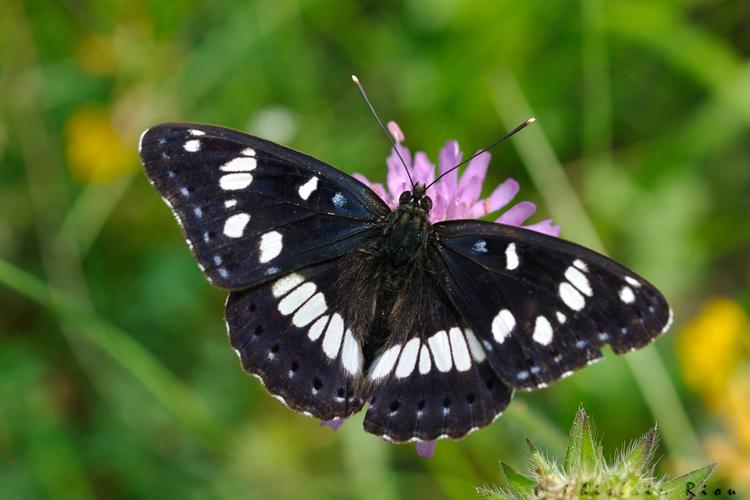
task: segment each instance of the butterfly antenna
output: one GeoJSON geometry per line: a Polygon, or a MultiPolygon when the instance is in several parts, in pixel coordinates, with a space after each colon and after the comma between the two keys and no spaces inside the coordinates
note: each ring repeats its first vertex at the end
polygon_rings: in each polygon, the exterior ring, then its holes
{"type": "Polygon", "coordinates": [[[483,153],[488,151],[511,137],[535,121],[535,118],[529,118],[502,137],[490,145],[480,150],[473,155],[459,163],[440,175],[431,183],[425,188],[425,190],[438,182],[442,178],[483,153]]]}
{"type": "Polygon", "coordinates": [[[406,172],[413,190],[415,185],[406,164],[397,147],[397,145],[390,133],[386,129],[371,103],[362,85],[356,75],[352,75],[352,80],[357,88],[362,97],[384,134],[391,144],[394,150],[401,162],[406,172]]]}

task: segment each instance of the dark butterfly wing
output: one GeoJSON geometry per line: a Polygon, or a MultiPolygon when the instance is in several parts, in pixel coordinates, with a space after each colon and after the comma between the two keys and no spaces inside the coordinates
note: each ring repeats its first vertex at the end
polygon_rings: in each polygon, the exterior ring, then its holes
{"type": "Polygon", "coordinates": [[[486,351],[465,321],[452,306],[430,273],[424,272],[410,283],[410,292],[403,297],[404,303],[397,305],[395,311],[408,311],[408,315],[392,314],[390,331],[394,332],[380,354],[369,367],[367,378],[372,396],[364,421],[364,430],[395,442],[434,440],[440,438],[459,438],[492,422],[509,403],[513,391],[498,377],[490,365],[486,351]]]}
{"type": "Polygon", "coordinates": [[[606,257],[572,243],[520,228],[478,221],[451,221],[435,224],[439,242],[433,248],[432,261],[454,306],[467,321],[486,350],[491,365],[506,383],[515,388],[528,389],[544,386],[601,357],[601,348],[609,344],[616,353],[623,353],[646,345],[671,325],[672,313],[665,299],[654,286],[628,269],[606,257]]]}
{"type": "Polygon", "coordinates": [[[172,209],[203,272],[213,284],[226,289],[241,289],[331,258],[340,256],[362,243],[374,229],[375,221],[391,211],[368,187],[353,178],[316,159],[261,139],[221,127],[192,124],[162,124],[147,130],[141,137],[140,152],[148,177],[172,209]]]}
{"type": "Polygon", "coordinates": [[[351,330],[351,323],[344,310],[337,305],[337,293],[341,259],[310,266],[268,283],[246,290],[231,292],[226,305],[226,319],[230,340],[246,370],[259,377],[270,393],[292,408],[323,420],[344,417],[361,409],[364,402],[359,390],[363,360],[360,338],[351,330]]]}

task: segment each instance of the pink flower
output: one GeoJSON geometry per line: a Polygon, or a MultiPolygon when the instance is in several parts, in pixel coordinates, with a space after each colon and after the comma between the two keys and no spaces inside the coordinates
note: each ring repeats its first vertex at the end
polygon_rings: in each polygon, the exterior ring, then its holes
{"type": "Polygon", "coordinates": [[[322,421],[320,422],[320,426],[326,426],[331,428],[332,430],[337,431],[343,424],[345,420],[345,419],[338,418],[334,418],[334,419],[326,421],[322,421]]]}
{"type": "MultiPolygon", "coordinates": [[[[484,152],[470,161],[460,177],[457,169],[447,175],[427,192],[433,201],[433,207],[430,213],[430,222],[434,223],[445,220],[460,219],[477,219],[497,212],[510,203],[519,191],[519,183],[510,177],[493,190],[487,198],[481,199],[481,192],[491,158],[490,152],[484,152]]],[[[412,189],[408,176],[394,148],[386,160],[387,168],[387,190],[382,184],[371,182],[361,174],[354,174],[355,178],[367,185],[374,191],[393,209],[397,207],[400,193],[412,189]]],[[[387,127],[396,141],[396,147],[410,172],[414,182],[428,185],[436,178],[435,167],[424,152],[416,152],[412,158],[409,149],[403,146],[404,135],[397,124],[391,121],[387,127]]],[[[518,226],[556,237],[560,234],[560,227],[547,218],[533,225],[522,225],[525,221],[535,213],[536,207],[532,202],[522,201],[512,206],[496,218],[495,222],[509,225],[518,226]]],[[[439,173],[442,174],[461,162],[463,155],[456,141],[448,141],[439,153],[439,173]]]]}

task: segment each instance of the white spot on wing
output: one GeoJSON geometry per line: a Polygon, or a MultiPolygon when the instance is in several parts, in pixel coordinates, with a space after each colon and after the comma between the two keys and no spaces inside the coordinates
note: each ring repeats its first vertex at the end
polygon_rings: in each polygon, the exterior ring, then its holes
{"type": "Polygon", "coordinates": [[[201,136],[205,135],[205,132],[197,129],[191,129],[188,131],[190,135],[195,136],[201,136]]]}
{"type": "Polygon", "coordinates": [[[462,332],[460,328],[455,327],[450,329],[449,333],[449,337],[455,366],[458,371],[468,371],[471,367],[471,360],[466,342],[462,332]]]}
{"type": "Polygon", "coordinates": [[[261,235],[259,263],[266,263],[277,257],[281,252],[283,247],[282,238],[282,234],[277,231],[271,231],[261,235]]]}
{"type": "Polygon", "coordinates": [[[475,252],[482,253],[487,253],[486,241],[480,239],[475,242],[472,248],[475,252]]]}
{"type": "Polygon", "coordinates": [[[401,352],[395,374],[396,378],[403,378],[408,376],[411,374],[415,367],[420,348],[420,340],[417,338],[413,338],[408,341],[401,352]]]}
{"type": "Polygon", "coordinates": [[[324,336],[322,346],[323,350],[328,357],[332,359],[336,357],[340,348],[344,331],[344,322],[342,317],[336,312],[332,317],[324,336]]]}
{"type": "Polygon", "coordinates": [[[670,307],[669,312],[669,314],[667,322],[662,329],[660,333],[664,333],[669,330],[672,325],[674,318],[674,314],[672,309],[670,307]]]}
{"type": "Polygon", "coordinates": [[[231,208],[237,205],[237,200],[235,199],[228,199],[230,200],[226,200],[224,203],[225,208],[231,208]]]}
{"type": "Polygon", "coordinates": [[[313,192],[317,189],[318,181],[319,180],[317,176],[314,176],[305,183],[299,187],[298,191],[299,195],[303,200],[307,200],[313,192]]]}
{"type": "Polygon", "coordinates": [[[252,148],[246,148],[242,150],[241,154],[247,156],[255,156],[255,150],[252,148]]]}
{"type": "Polygon", "coordinates": [[[506,248],[505,254],[506,256],[506,269],[511,270],[516,269],[519,265],[519,258],[516,249],[515,243],[510,243],[506,248]]]}
{"type": "Polygon", "coordinates": [[[387,376],[391,371],[395,363],[401,348],[400,344],[392,347],[385,352],[373,363],[373,367],[370,372],[370,378],[375,380],[387,376]]]}
{"type": "Polygon", "coordinates": [[[629,276],[626,276],[625,279],[626,282],[631,285],[637,288],[641,287],[642,285],[640,282],[633,278],[629,276]]]}
{"type": "Polygon", "coordinates": [[[570,308],[575,311],[579,311],[583,309],[585,305],[585,300],[583,296],[575,287],[564,280],[559,287],[559,294],[564,303],[570,308]]]}
{"type": "Polygon", "coordinates": [[[583,261],[579,259],[575,259],[573,263],[574,266],[582,271],[587,272],[588,272],[588,268],[587,264],[583,261]]]}
{"type": "Polygon", "coordinates": [[[556,315],[557,319],[560,324],[564,324],[565,323],[567,318],[566,317],[562,312],[558,311],[557,310],[556,315]]]}
{"type": "Polygon", "coordinates": [[[626,285],[619,291],[619,295],[620,299],[623,303],[630,304],[634,302],[636,298],[632,288],[626,285]]]}
{"type": "Polygon", "coordinates": [[[422,345],[420,350],[419,365],[419,370],[420,374],[426,374],[430,371],[431,367],[431,363],[429,351],[426,345],[422,345]]]}
{"type": "Polygon", "coordinates": [[[486,355],[483,348],[474,334],[472,330],[468,329],[464,329],[468,343],[469,349],[474,360],[478,363],[480,363],[486,359],[486,355]]]}
{"type": "Polygon", "coordinates": [[[351,330],[347,329],[345,333],[342,352],[342,363],[345,369],[352,374],[355,375],[360,372],[361,369],[362,359],[359,345],[357,341],[353,336],[351,330]]]}
{"type": "Polygon", "coordinates": [[[327,310],[327,306],[324,294],[322,292],[318,292],[299,309],[295,314],[292,320],[294,325],[300,328],[310,324],[315,319],[324,314],[327,310]]]}
{"type": "Polygon", "coordinates": [[[304,279],[301,275],[294,273],[288,275],[281,278],[274,283],[272,287],[272,293],[275,298],[279,298],[287,293],[291,290],[296,287],[304,281],[304,279]]]}
{"type": "Polygon", "coordinates": [[[200,141],[196,139],[186,141],[183,147],[186,151],[191,152],[196,152],[200,150],[201,146],[201,145],[200,141]]]}
{"type": "Polygon", "coordinates": [[[341,192],[337,192],[332,198],[332,202],[336,208],[342,208],[347,203],[347,199],[346,198],[341,192]]]}
{"type": "Polygon", "coordinates": [[[308,332],[308,336],[311,341],[315,341],[321,336],[328,321],[329,316],[326,315],[318,319],[310,328],[308,332]]]}
{"type": "Polygon", "coordinates": [[[296,288],[283,299],[279,302],[278,307],[279,312],[283,315],[286,316],[292,313],[302,306],[302,304],[308,300],[316,291],[316,285],[310,282],[307,282],[296,288]]]}
{"type": "Polygon", "coordinates": [[[139,138],[138,149],[139,153],[141,153],[142,149],[143,139],[150,129],[145,129],[141,134],[139,138]]]}
{"type": "Polygon", "coordinates": [[[553,331],[551,326],[548,320],[543,316],[538,316],[536,319],[533,335],[533,340],[540,344],[544,345],[548,345],[552,341],[553,335],[553,331]]]}
{"type": "Polygon", "coordinates": [[[246,189],[253,181],[253,176],[248,173],[233,173],[222,176],[220,179],[219,183],[222,190],[227,191],[246,189]]]}
{"type": "Polygon", "coordinates": [[[439,371],[446,372],[450,370],[452,366],[452,363],[449,340],[446,331],[441,330],[428,339],[429,348],[431,349],[435,364],[439,371]]]}
{"type": "Polygon", "coordinates": [[[242,237],[244,230],[250,219],[250,215],[243,213],[237,213],[227,218],[225,222],[223,232],[227,237],[234,238],[238,238],[242,237]]]}
{"type": "Polygon", "coordinates": [[[593,291],[587,278],[580,270],[573,266],[569,266],[565,272],[565,278],[577,288],[584,294],[590,297],[593,295],[593,291]]]}
{"type": "Polygon", "coordinates": [[[502,344],[515,327],[516,322],[512,313],[507,309],[502,309],[495,317],[492,322],[492,332],[495,339],[498,343],[502,344]]]}
{"type": "Polygon", "coordinates": [[[237,157],[227,162],[220,167],[221,171],[228,172],[247,172],[251,171],[255,169],[257,164],[255,158],[249,157],[237,157]]]}

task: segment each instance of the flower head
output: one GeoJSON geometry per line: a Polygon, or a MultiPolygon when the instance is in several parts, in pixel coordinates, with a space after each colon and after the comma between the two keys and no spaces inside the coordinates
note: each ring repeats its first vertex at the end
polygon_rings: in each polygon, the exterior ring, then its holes
{"type": "MultiPolygon", "coordinates": [[[[433,199],[433,207],[430,213],[430,222],[434,223],[445,220],[460,219],[477,219],[497,212],[509,204],[519,191],[519,183],[510,177],[493,190],[489,197],[481,199],[481,192],[491,158],[490,152],[483,152],[469,161],[461,176],[456,169],[449,173],[435,185],[428,194],[433,199]]],[[[431,162],[426,153],[419,151],[412,156],[409,149],[402,145],[405,137],[399,126],[391,120],[387,127],[397,143],[386,160],[387,167],[386,188],[383,184],[371,182],[361,174],[353,174],[356,178],[370,187],[393,209],[397,207],[400,194],[411,189],[409,177],[401,162],[402,158],[414,182],[428,185],[436,179],[435,165],[431,162]]],[[[525,200],[512,206],[498,217],[495,222],[509,225],[518,226],[553,236],[559,236],[560,228],[550,219],[545,219],[535,224],[523,226],[524,222],[536,212],[536,205],[525,200]]],[[[463,155],[456,141],[448,141],[439,153],[439,174],[445,173],[461,162],[463,155]]]]}
{"type": "Polygon", "coordinates": [[[656,426],[625,448],[612,463],[604,458],[602,446],[595,438],[589,417],[583,409],[579,409],[571,428],[565,459],[562,465],[537,448],[527,439],[530,452],[529,475],[522,474],[503,461],[501,466],[506,477],[506,486],[502,488],[495,486],[483,486],[476,489],[480,496],[495,499],[568,498],[684,498],[693,496],[684,494],[690,487],[701,492],[701,487],[716,468],[716,464],[710,464],[674,479],[659,477],[654,473],[654,459],[658,441],[658,434],[656,426]]]}

